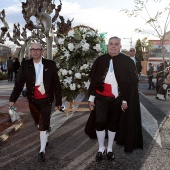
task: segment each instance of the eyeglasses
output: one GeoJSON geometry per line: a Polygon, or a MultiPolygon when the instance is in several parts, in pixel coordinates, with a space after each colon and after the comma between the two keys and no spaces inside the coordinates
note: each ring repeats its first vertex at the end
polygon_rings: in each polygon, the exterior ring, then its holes
{"type": "Polygon", "coordinates": [[[135,50],[130,50],[130,52],[135,52],[135,50]]]}
{"type": "Polygon", "coordinates": [[[30,48],[30,51],[35,52],[41,52],[43,50],[41,49],[36,49],[32,48],[31,50],[30,48]]]}

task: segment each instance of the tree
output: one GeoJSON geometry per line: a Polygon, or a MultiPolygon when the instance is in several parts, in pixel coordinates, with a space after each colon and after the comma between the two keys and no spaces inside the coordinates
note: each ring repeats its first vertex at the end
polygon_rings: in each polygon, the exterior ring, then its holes
{"type": "Polygon", "coordinates": [[[4,26],[2,27],[0,27],[1,31],[0,36],[0,43],[4,44],[5,38],[5,36],[9,28],[8,24],[5,19],[6,14],[5,16],[5,10],[3,9],[4,10],[0,11],[0,19],[4,26]]]}
{"type": "Polygon", "coordinates": [[[142,40],[138,39],[135,46],[136,50],[136,57],[138,57],[141,61],[145,60],[143,58],[142,45],[141,41],[142,40]]]}
{"type": "MultiPolygon", "coordinates": [[[[139,16],[144,20],[146,25],[150,25],[154,31],[155,32],[150,33],[143,29],[137,28],[134,30],[140,33],[149,34],[159,38],[161,42],[161,52],[164,62],[164,54],[163,49],[164,51],[165,37],[166,33],[168,32],[170,20],[170,6],[169,2],[162,0],[153,0],[153,2],[146,0],[135,0],[135,5],[133,9],[131,10],[126,9],[120,10],[126,13],[129,17],[139,17],[139,16]],[[161,11],[156,11],[155,9],[155,14],[152,14],[150,13],[154,11],[152,9],[151,11],[146,7],[148,7],[148,3],[152,3],[152,6],[159,5],[161,2],[165,4],[165,8],[161,11]],[[142,18],[144,17],[139,15],[143,12],[145,12],[147,17],[146,18],[142,18]],[[161,20],[162,18],[163,16],[165,20],[161,20]]],[[[167,38],[170,39],[170,36],[167,38]]]]}

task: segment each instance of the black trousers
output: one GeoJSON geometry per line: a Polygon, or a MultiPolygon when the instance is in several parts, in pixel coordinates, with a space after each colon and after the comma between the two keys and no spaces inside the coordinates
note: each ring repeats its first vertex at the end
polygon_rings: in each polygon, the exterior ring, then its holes
{"type": "Polygon", "coordinates": [[[50,123],[51,111],[52,105],[50,101],[46,98],[42,98],[44,99],[37,99],[33,101],[29,101],[29,106],[31,114],[35,122],[35,124],[39,125],[39,130],[42,131],[50,131],[50,123]]]}
{"type": "Polygon", "coordinates": [[[155,88],[155,86],[152,80],[153,78],[153,76],[149,76],[148,78],[149,88],[150,89],[152,88],[150,87],[155,88]]]}
{"type": "Polygon", "coordinates": [[[13,77],[13,69],[12,68],[8,68],[8,81],[12,81],[13,77]]]}
{"type": "Polygon", "coordinates": [[[118,128],[121,112],[121,104],[122,102],[120,97],[117,97],[116,99],[112,97],[108,97],[97,94],[95,99],[96,117],[96,130],[99,131],[104,131],[102,130],[107,129],[113,132],[116,132],[118,128]]]}

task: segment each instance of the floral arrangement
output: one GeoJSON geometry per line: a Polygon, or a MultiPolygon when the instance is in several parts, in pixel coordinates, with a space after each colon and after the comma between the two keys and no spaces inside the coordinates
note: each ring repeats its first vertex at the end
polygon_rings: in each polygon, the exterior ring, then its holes
{"type": "Polygon", "coordinates": [[[86,94],[89,87],[90,82],[88,79],[89,72],[91,68],[93,62],[95,58],[103,53],[103,49],[101,47],[101,41],[102,39],[98,33],[98,31],[86,26],[82,25],[74,27],[70,30],[64,35],[60,36],[60,38],[58,38],[57,49],[57,53],[56,62],[59,69],[59,75],[62,88],[62,95],[67,97],[67,101],[73,101],[76,96],[81,93],[86,94]]]}

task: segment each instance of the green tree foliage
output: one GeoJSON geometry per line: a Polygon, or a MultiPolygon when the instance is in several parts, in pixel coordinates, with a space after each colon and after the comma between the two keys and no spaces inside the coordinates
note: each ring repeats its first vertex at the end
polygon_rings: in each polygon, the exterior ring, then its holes
{"type": "Polygon", "coordinates": [[[141,61],[145,60],[143,58],[142,45],[141,41],[139,38],[136,43],[136,47],[135,45],[136,51],[136,57],[138,57],[141,61]]]}

